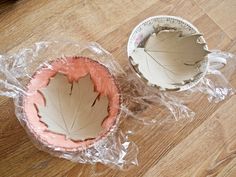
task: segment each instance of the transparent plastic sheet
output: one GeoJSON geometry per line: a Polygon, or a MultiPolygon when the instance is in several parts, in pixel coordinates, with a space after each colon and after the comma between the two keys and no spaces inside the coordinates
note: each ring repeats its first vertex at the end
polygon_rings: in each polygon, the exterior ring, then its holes
{"type": "Polygon", "coordinates": [[[126,68],[126,72],[130,72],[128,82],[133,84],[135,89],[139,96],[130,98],[130,101],[134,104],[142,105],[139,110],[131,111],[129,115],[137,120],[141,120],[145,124],[160,124],[164,122],[168,122],[177,121],[181,119],[193,120],[196,113],[194,109],[193,110],[188,106],[194,101],[193,97],[197,98],[201,94],[205,95],[208,99],[209,103],[218,103],[226,99],[235,94],[235,89],[233,85],[231,85],[231,81],[236,73],[236,59],[234,55],[230,53],[224,52],[217,50],[211,50],[212,53],[208,55],[208,59],[222,58],[227,60],[227,64],[222,68],[215,67],[216,63],[209,65],[206,75],[200,80],[198,84],[187,90],[183,91],[160,91],[157,89],[147,85],[146,83],[136,78],[138,78],[135,72],[132,68],[132,66],[126,68]],[[152,112],[146,116],[144,114],[148,110],[152,112]],[[158,111],[156,108],[160,108],[158,111]],[[156,112],[153,110],[157,110],[156,112]]]}
{"type": "Polygon", "coordinates": [[[209,57],[210,58],[215,58],[220,57],[226,59],[227,63],[223,68],[219,69],[214,67],[214,65],[209,67],[206,77],[203,78],[197,86],[192,88],[190,92],[198,92],[198,91],[207,95],[209,102],[213,102],[217,103],[226,99],[231,96],[235,93],[235,89],[233,85],[231,85],[230,81],[231,81],[234,74],[235,74],[236,64],[236,59],[234,55],[230,53],[218,51],[219,50],[213,50],[209,57]]]}
{"type": "MultiPolygon", "coordinates": [[[[234,89],[230,83],[235,72],[236,61],[234,56],[229,53],[217,50],[213,50],[209,53],[206,41],[197,28],[190,22],[180,17],[165,15],[159,15],[150,17],[140,22],[132,31],[129,37],[127,48],[127,56],[129,57],[130,67],[126,69],[129,73],[129,80],[132,84],[136,82],[135,87],[139,89],[140,87],[139,101],[136,96],[133,100],[131,97],[133,104],[137,104],[143,101],[142,105],[149,104],[149,106],[140,108],[140,111],[130,112],[130,116],[147,124],[167,122],[186,119],[188,120],[192,120],[196,114],[194,108],[191,108],[192,103],[201,95],[207,96],[209,103],[217,103],[226,99],[234,93],[234,89]],[[178,55],[178,53],[185,53],[197,44],[197,43],[202,45],[205,52],[204,56],[206,56],[201,64],[198,66],[200,60],[195,63],[197,74],[193,77],[187,77],[190,71],[185,72],[180,70],[186,70],[180,65],[190,66],[194,63],[188,63],[189,57],[182,55],[178,55]],[[176,45],[180,38],[175,40],[171,34],[180,33],[179,37],[181,36],[190,39],[195,35],[198,36],[196,42],[194,38],[192,45],[189,41],[184,51],[178,47],[183,44],[176,45]],[[164,106],[161,110],[164,114],[165,119],[163,119],[156,113],[151,114],[151,116],[145,117],[144,113],[153,110],[153,108],[164,106]],[[178,77],[174,77],[179,73],[185,74],[186,78],[176,82],[178,77]],[[174,70],[169,69],[165,66],[177,66],[174,70]],[[138,83],[135,81],[139,79],[144,81],[138,83]],[[168,39],[168,46],[164,44],[167,40],[162,39],[168,39]],[[220,69],[220,68],[226,64],[224,68],[220,69]],[[187,62],[178,62],[186,60],[187,62]],[[175,55],[171,55],[173,51],[175,55]],[[168,110],[172,115],[168,114],[168,110]],[[156,62],[158,64],[155,68],[156,62]],[[147,103],[151,102],[152,104],[147,103]]],[[[190,54],[196,57],[198,56],[192,50],[190,54]]]]}
{"type": "Polygon", "coordinates": [[[210,57],[221,57],[227,59],[227,64],[224,68],[220,70],[209,67],[207,74],[197,85],[186,91],[178,92],[171,92],[159,91],[147,85],[133,72],[129,66],[123,69],[115,60],[110,53],[106,51],[96,43],[82,43],[63,41],[55,41],[51,42],[40,42],[36,43],[30,48],[21,49],[18,53],[11,55],[0,55],[0,95],[11,97],[14,99],[16,116],[24,127],[35,144],[38,148],[56,156],[68,159],[75,162],[84,163],[89,163],[93,164],[98,162],[118,168],[123,170],[138,164],[137,158],[138,148],[135,143],[130,140],[129,136],[140,130],[140,125],[144,125],[163,124],[167,122],[175,122],[186,118],[191,121],[197,113],[188,107],[188,103],[192,103],[192,97],[196,94],[205,94],[208,98],[209,102],[218,102],[223,100],[234,94],[234,88],[229,84],[235,71],[236,62],[233,55],[219,51],[214,51],[210,57]],[[52,146],[45,145],[36,138],[29,129],[29,123],[25,117],[22,98],[28,95],[27,90],[27,85],[32,79],[36,71],[45,67],[53,70],[51,60],[60,59],[66,63],[66,57],[78,56],[87,57],[105,66],[114,77],[119,87],[119,93],[122,101],[119,107],[120,112],[117,116],[116,121],[106,136],[97,141],[91,146],[68,152],[60,148],[56,148],[52,146]]]}
{"type": "MultiPolygon", "coordinates": [[[[130,140],[128,135],[132,130],[127,129],[123,130],[120,125],[126,117],[126,106],[123,100],[123,96],[120,90],[118,94],[120,101],[119,105],[114,105],[108,109],[115,109],[119,110],[114,121],[109,128],[107,127],[103,128],[106,133],[92,139],[84,140],[90,142],[89,145],[84,143],[70,149],[67,147],[63,147],[45,142],[47,141],[41,137],[46,136],[53,141],[60,136],[60,138],[64,137],[63,141],[67,141],[64,135],[58,134],[53,135],[48,133],[47,129],[44,129],[40,126],[33,129],[34,125],[27,115],[27,110],[26,106],[27,102],[26,98],[36,94],[37,90],[30,92],[29,91],[32,84],[38,81],[34,79],[38,77],[38,73],[48,72],[63,73],[63,69],[55,70],[54,61],[58,61],[67,66],[70,67],[68,57],[85,57],[97,62],[99,65],[94,68],[90,73],[92,78],[92,72],[96,73],[97,67],[101,65],[107,69],[112,76],[119,89],[120,85],[118,81],[125,82],[126,75],[118,63],[113,59],[112,55],[107,52],[98,43],[82,43],[63,41],[53,41],[51,42],[40,42],[36,43],[30,48],[25,48],[19,51],[18,53],[10,55],[0,55],[0,95],[13,98],[15,106],[15,113],[18,119],[25,129],[33,142],[39,149],[47,152],[55,156],[67,159],[76,162],[94,164],[98,162],[123,170],[138,164],[137,160],[138,148],[135,143],[130,140]],[[47,134],[42,136],[43,133],[47,134]]],[[[103,79],[96,76],[97,82],[102,89],[103,79]]],[[[103,120],[102,125],[106,124],[109,125],[108,118],[103,120]]],[[[50,77],[49,84],[51,82],[50,77]]]]}

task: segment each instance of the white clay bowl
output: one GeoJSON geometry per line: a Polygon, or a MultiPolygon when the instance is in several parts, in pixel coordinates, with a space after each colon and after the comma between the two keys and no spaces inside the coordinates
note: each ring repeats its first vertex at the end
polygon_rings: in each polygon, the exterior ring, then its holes
{"type": "Polygon", "coordinates": [[[181,91],[189,89],[197,84],[207,73],[210,62],[217,63],[226,64],[225,59],[219,58],[209,60],[207,56],[209,52],[206,42],[199,30],[191,23],[179,17],[162,15],[164,16],[156,16],[148,18],[137,25],[133,30],[128,41],[127,52],[131,66],[139,77],[149,85],[160,90],[173,91],[181,91]],[[155,33],[158,28],[164,28],[159,33],[155,33]],[[169,40],[170,33],[175,35],[169,40]],[[154,45],[153,41],[157,41],[154,45]],[[167,41],[170,43],[163,43],[167,41]],[[191,41],[188,39],[194,39],[191,41]],[[168,36],[168,38],[164,37],[168,36]]]}

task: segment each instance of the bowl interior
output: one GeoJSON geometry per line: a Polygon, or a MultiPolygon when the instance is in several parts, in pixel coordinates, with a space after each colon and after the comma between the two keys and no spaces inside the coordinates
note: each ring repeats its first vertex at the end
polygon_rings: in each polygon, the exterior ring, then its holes
{"type": "MultiPolygon", "coordinates": [[[[158,88],[162,90],[185,90],[190,88],[199,82],[206,72],[208,64],[207,57],[203,57],[201,62],[198,63],[194,66],[189,67],[185,67],[185,63],[176,62],[175,60],[162,60],[157,61],[159,66],[155,65],[156,61],[152,62],[153,61],[144,59],[148,56],[145,54],[144,56],[142,49],[143,41],[147,42],[150,35],[156,32],[158,28],[163,28],[171,30],[180,31],[182,34],[182,36],[190,36],[196,34],[200,34],[197,28],[187,21],[178,17],[168,16],[154,16],[156,17],[151,17],[143,21],[135,27],[130,36],[128,41],[127,52],[129,57],[130,63],[138,76],[150,85],[158,88]],[[169,68],[165,67],[168,66],[169,68]]],[[[203,48],[207,51],[207,46],[204,39],[201,35],[197,40],[198,44],[199,43],[205,44],[203,48]]],[[[149,52],[148,55],[150,56],[155,56],[155,52],[149,52]]],[[[158,56],[163,56],[167,58],[165,53],[158,56]]]]}
{"type": "MultiPolygon", "coordinates": [[[[116,123],[119,112],[120,100],[120,96],[118,88],[114,78],[108,70],[107,68],[97,62],[93,61],[92,59],[80,57],[68,57],[65,59],[59,59],[52,61],[49,68],[42,68],[38,70],[32,78],[28,86],[28,95],[24,97],[24,110],[28,129],[34,135],[36,139],[45,145],[51,147],[59,149],[68,151],[72,151],[87,147],[91,145],[96,141],[107,135],[111,129],[116,123]],[[53,132],[49,130],[48,125],[44,123],[38,113],[38,106],[45,106],[45,98],[39,90],[45,89],[50,84],[50,80],[59,74],[63,74],[69,81],[78,81],[90,74],[91,79],[94,84],[96,92],[108,97],[108,116],[101,122],[98,121],[97,123],[101,124],[102,129],[96,137],[85,137],[85,139],[76,139],[76,140],[68,138],[62,134],[53,132]]],[[[64,105],[65,109],[69,109],[69,106],[64,105]]],[[[83,101],[80,103],[86,102],[86,98],[83,98],[83,101]]],[[[91,122],[96,122],[96,116],[93,121],[91,122]]]]}

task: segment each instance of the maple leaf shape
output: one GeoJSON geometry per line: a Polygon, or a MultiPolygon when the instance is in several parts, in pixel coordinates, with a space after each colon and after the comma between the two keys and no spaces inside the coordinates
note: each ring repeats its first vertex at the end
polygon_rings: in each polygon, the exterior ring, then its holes
{"type": "Polygon", "coordinates": [[[66,139],[70,139],[75,141],[80,140],[97,137],[102,130],[102,123],[104,119],[108,114],[108,100],[107,96],[100,96],[100,94],[94,91],[94,86],[89,74],[79,80],[78,82],[69,83],[67,77],[61,74],[57,74],[54,78],[51,79],[48,86],[40,90],[43,95],[45,99],[45,106],[38,106],[38,113],[42,122],[43,122],[48,126],[48,130],[52,132],[65,135],[66,139]]]}
{"type": "Polygon", "coordinates": [[[201,73],[199,69],[201,63],[209,52],[205,47],[206,44],[198,42],[198,40],[201,34],[194,34],[186,36],[182,36],[182,33],[178,31],[172,31],[164,30],[157,33],[153,33],[147,40],[144,47],[140,47],[135,49],[131,55],[131,58],[133,62],[137,67],[140,73],[147,79],[149,83],[153,84],[162,88],[174,89],[180,85],[184,85],[188,83],[201,73]]]}

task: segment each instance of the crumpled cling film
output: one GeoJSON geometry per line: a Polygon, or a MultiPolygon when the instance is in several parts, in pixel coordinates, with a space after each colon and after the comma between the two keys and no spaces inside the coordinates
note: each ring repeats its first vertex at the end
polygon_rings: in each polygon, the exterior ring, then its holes
{"type": "Polygon", "coordinates": [[[192,88],[191,92],[196,92],[198,91],[207,95],[208,97],[209,102],[213,102],[217,103],[224,100],[229,97],[235,93],[235,89],[231,84],[230,82],[235,73],[236,65],[236,59],[234,55],[230,53],[224,52],[222,52],[218,50],[213,50],[211,54],[209,54],[209,58],[219,57],[224,58],[228,61],[225,67],[221,69],[214,68],[214,67],[210,65],[206,77],[205,76],[197,86],[192,88]]]}
{"type": "Polygon", "coordinates": [[[236,63],[233,55],[219,51],[215,51],[208,57],[221,57],[227,59],[227,64],[223,69],[219,70],[210,67],[206,76],[195,86],[187,91],[179,92],[169,92],[159,91],[148,86],[131,70],[131,66],[127,66],[123,69],[115,60],[110,53],[105,50],[97,43],[83,43],[63,41],[54,41],[50,42],[40,42],[36,43],[30,48],[25,48],[14,54],[10,55],[0,55],[0,95],[14,98],[16,116],[28,133],[33,142],[38,148],[58,157],[65,158],[75,162],[84,163],[89,163],[93,164],[98,162],[121,169],[126,169],[134,165],[138,165],[137,156],[138,152],[138,148],[135,143],[130,140],[129,136],[135,133],[136,129],[139,125],[160,124],[185,118],[192,119],[196,113],[188,107],[187,102],[191,102],[191,99],[195,93],[205,94],[210,102],[218,102],[227,98],[233,94],[234,90],[229,81],[231,80],[235,70],[236,63]],[[122,102],[119,107],[120,113],[117,118],[116,122],[110,131],[108,135],[95,142],[92,146],[86,147],[76,151],[68,152],[62,149],[51,146],[47,146],[39,141],[32,134],[29,130],[27,121],[23,112],[22,97],[27,95],[27,86],[35,72],[41,67],[52,68],[50,60],[59,58],[62,59],[70,56],[81,56],[90,58],[105,66],[114,77],[119,87],[122,102]]]}
{"type": "MultiPolygon", "coordinates": [[[[55,156],[71,160],[72,161],[82,163],[89,163],[93,164],[98,162],[121,169],[126,169],[138,164],[137,160],[138,148],[135,143],[129,140],[129,130],[122,130],[121,124],[126,116],[126,106],[122,100],[123,94],[119,91],[120,97],[119,113],[116,115],[116,119],[106,134],[100,137],[88,146],[86,144],[77,149],[75,148],[69,151],[58,146],[55,146],[48,141],[46,144],[44,139],[32,132],[32,125],[26,115],[24,99],[23,98],[30,95],[28,86],[35,77],[36,72],[46,68],[48,70],[54,72],[53,61],[57,59],[58,60],[66,63],[68,57],[85,57],[93,60],[106,67],[115,80],[117,78],[125,80],[126,76],[119,64],[114,60],[111,54],[106,51],[98,44],[93,42],[89,43],[83,43],[63,41],[52,41],[50,42],[41,42],[35,43],[31,48],[25,48],[14,54],[0,55],[0,95],[13,98],[15,106],[15,112],[16,116],[27,132],[32,141],[39,149],[47,152],[55,156]]],[[[61,136],[66,141],[65,136],[56,134],[56,135],[52,133],[45,139],[50,138],[55,142],[55,136],[61,136]]],[[[39,127],[35,131],[43,133],[49,133],[39,127]]],[[[104,83],[100,83],[101,87],[104,83]]],[[[118,86],[119,88],[119,84],[116,80],[118,86]]],[[[55,72],[61,72],[60,70],[55,72]]],[[[101,78],[98,82],[101,82],[101,78]]]]}
{"type": "Polygon", "coordinates": [[[205,95],[208,99],[209,103],[217,103],[226,99],[235,94],[235,89],[230,83],[236,73],[236,58],[233,54],[216,50],[212,50],[210,54],[208,54],[208,58],[222,58],[226,59],[227,63],[224,67],[220,69],[215,67],[210,64],[206,76],[201,79],[198,84],[187,90],[178,92],[172,91],[159,91],[158,89],[150,87],[145,83],[138,79],[136,73],[132,70],[132,66],[126,67],[126,72],[130,72],[128,79],[128,82],[132,84],[131,88],[135,89],[135,96],[133,95],[131,96],[130,101],[133,105],[138,105],[135,112],[133,108],[129,115],[137,120],[139,120],[145,124],[160,124],[165,122],[169,122],[173,120],[177,121],[181,119],[187,119],[191,121],[197,113],[189,107],[189,103],[193,102],[193,97],[198,97],[197,94],[201,94],[205,95]],[[149,112],[149,115],[144,113],[149,112]]]}

